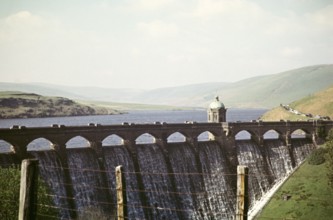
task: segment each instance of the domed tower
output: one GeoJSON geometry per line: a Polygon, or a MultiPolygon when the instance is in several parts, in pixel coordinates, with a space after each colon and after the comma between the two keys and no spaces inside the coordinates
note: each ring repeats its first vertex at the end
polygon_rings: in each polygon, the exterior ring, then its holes
{"type": "Polygon", "coordinates": [[[227,110],[224,105],[220,100],[219,102],[219,98],[220,97],[216,96],[214,101],[209,105],[209,108],[207,112],[208,114],[208,122],[226,122],[226,110],[227,110]]]}

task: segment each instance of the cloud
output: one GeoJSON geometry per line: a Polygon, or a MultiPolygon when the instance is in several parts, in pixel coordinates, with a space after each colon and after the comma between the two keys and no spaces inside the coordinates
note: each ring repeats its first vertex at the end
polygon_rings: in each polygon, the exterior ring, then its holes
{"type": "Polygon", "coordinates": [[[41,27],[46,24],[45,23],[41,17],[32,14],[28,11],[21,11],[17,13],[16,13],[5,18],[5,23],[9,26],[20,26],[27,25],[37,27],[41,27]]]}
{"type": "Polygon", "coordinates": [[[38,81],[63,82],[65,79],[78,82],[84,80],[83,77],[77,77],[78,74],[83,74],[102,71],[108,71],[108,63],[110,46],[110,42],[98,36],[93,32],[85,31],[79,29],[69,28],[60,22],[36,15],[28,11],[21,11],[0,20],[0,60],[2,60],[0,67],[1,78],[11,78],[11,75],[15,75],[15,78],[22,79],[28,79],[31,81],[38,81]]]}
{"type": "MultiPolygon", "coordinates": [[[[126,80],[136,75],[144,79],[156,73],[170,77],[169,85],[198,82],[199,78],[188,77],[188,72],[197,77],[202,76],[202,80],[217,78],[223,73],[223,80],[228,81],[246,77],[253,73],[264,74],[315,63],[332,62],[332,57],[333,8],[332,4],[325,7],[321,4],[317,7],[300,8],[301,3],[289,4],[286,0],[281,3],[273,3],[260,0],[199,0],[187,1],[165,0],[142,0],[108,1],[103,0],[88,4],[83,2],[82,4],[66,3],[66,10],[44,7],[42,13],[40,7],[22,11],[0,17],[0,78],[5,79],[15,78],[36,81],[62,82],[80,84],[94,83],[120,87],[124,85],[145,87],[150,85],[147,81],[126,80]],[[177,76],[182,74],[193,81],[182,81],[177,76]]],[[[159,77],[151,77],[150,81],[160,85],[159,77]]]]}
{"type": "Polygon", "coordinates": [[[230,16],[245,17],[243,16],[249,17],[253,19],[260,17],[263,11],[258,5],[249,1],[239,0],[199,0],[197,5],[195,9],[193,10],[192,15],[195,17],[200,17],[204,19],[211,19],[215,16],[230,16]]]}
{"type": "Polygon", "coordinates": [[[130,1],[127,3],[122,3],[117,6],[120,10],[127,11],[150,11],[154,11],[163,9],[173,6],[178,2],[174,0],[132,0],[134,1],[130,1]]]}
{"type": "Polygon", "coordinates": [[[49,28],[46,21],[40,17],[32,14],[28,11],[21,11],[11,15],[5,18],[0,20],[0,43],[4,44],[9,42],[13,42],[20,43],[21,41],[25,41],[37,39],[43,33],[49,28]]]}
{"type": "Polygon", "coordinates": [[[285,57],[292,57],[302,55],[303,51],[301,48],[295,47],[287,47],[283,48],[280,52],[281,55],[285,57]]]}
{"type": "Polygon", "coordinates": [[[178,26],[174,24],[170,23],[166,23],[159,20],[155,20],[157,21],[147,22],[141,22],[137,24],[137,28],[141,31],[150,36],[155,38],[166,37],[174,37],[178,34],[179,30],[178,26]]]}
{"type": "Polygon", "coordinates": [[[148,10],[154,10],[159,9],[168,5],[172,4],[175,1],[173,0],[139,0],[141,1],[136,1],[137,7],[141,9],[148,10]]]}
{"type": "Polygon", "coordinates": [[[317,25],[323,28],[328,28],[332,29],[333,27],[333,5],[330,5],[317,11],[311,14],[307,14],[306,17],[316,25],[317,25]]]}

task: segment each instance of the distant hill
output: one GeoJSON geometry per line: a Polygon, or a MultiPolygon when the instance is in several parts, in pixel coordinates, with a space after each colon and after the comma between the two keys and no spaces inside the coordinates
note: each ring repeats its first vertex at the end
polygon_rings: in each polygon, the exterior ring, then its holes
{"type": "MultiPolygon", "coordinates": [[[[97,88],[95,87],[74,87],[45,84],[30,84],[0,83],[0,90],[5,91],[16,89],[20,91],[38,93],[43,95],[62,96],[74,99],[85,100],[103,101],[108,102],[135,103],[159,105],[199,107],[207,107],[217,94],[227,107],[262,108],[270,108],[277,106],[281,103],[289,103],[327,88],[333,84],[333,64],[321,65],[310,66],[274,74],[255,77],[232,83],[215,82],[189,85],[148,90],[128,89],[97,88]]],[[[224,77],[221,73],[221,81],[224,77]]]]}
{"type": "Polygon", "coordinates": [[[278,120],[282,119],[291,120],[305,120],[313,118],[328,116],[333,120],[333,86],[329,87],[329,88],[311,95],[309,95],[299,100],[293,102],[288,105],[291,109],[296,110],[299,114],[304,113],[312,116],[310,117],[305,117],[301,115],[296,114],[286,110],[286,109],[281,106],[275,108],[270,111],[266,112],[261,118],[263,120],[278,120]]]}
{"type": "Polygon", "coordinates": [[[26,118],[45,117],[68,116],[96,115],[119,114],[120,112],[112,109],[97,107],[86,105],[81,104],[69,99],[60,97],[51,97],[43,96],[33,93],[11,92],[0,92],[0,118],[26,118]]]}
{"type": "Polygon", "coordinates": [[[281,103],[288,103],[326,88],[333,84],[333,65],[317,65],[297,69],[275,74],[255,77],[243,80],[233,83],[210,83],[181,87],[156,89],[152,91],[147,91],[138,96],[141,101],[146,101],[153,102],[157,104],[164,104],[168,103],[180,105],[197,106],[206,107],[217,94],[227,107],[239,107],[270,108],[278,105],[281,103]]]}
{"type": "Polygon", "coordinates": [[[225,101],[227,105],[233,106],[254,107],[263,107],[270,108],[278,105],[281,103],[289,103],[327,88],[333,84],[333,65],[317,65],[315,66],[305,67],[281,73],[271,75],[256,77],[240,81],[221,90],[219,92],[225,101]]]}

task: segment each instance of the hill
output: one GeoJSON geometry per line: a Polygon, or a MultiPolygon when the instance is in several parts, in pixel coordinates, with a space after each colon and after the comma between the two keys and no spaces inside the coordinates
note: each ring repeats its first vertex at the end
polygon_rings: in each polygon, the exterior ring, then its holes
{"type": "Polygon", "coordinates": [[[278,105],[281,103],[289,103],[326,88],[333,84],[333,65],[319,65],[315,66],[305,67],[281,73],[270,75],[252,78],[235,83],[230,87],[219,91],[224,99],[227,105],[235,106],[254,107],[265,107],[270,108],[278,105]]]}
{"type": "MultiPolygon", "coordinates": [[[[333,84],[333,64],[304,67],[280,73],[255,77],[232,83],[215,82],[189,85],[148,90],[126,89],[101,88],[91,87],[74,87],[44,84],[28,84],[0,83],[0,90],[4,91],[17,90],[31,93],[38,93],[44,95],[62,96],[74,99],[110,102],[133,103],[159,105],[184,106],[207,107],[216,95],[219,95],[221,99],[228,108],[232,107],[255,108],[270,108],[277,106],[281,103],[289,103],[327,88],[333,84]]],[[[223,80],[223,74],[221,74],[221,80],[223,80]]]]}
{"type": "Polygon", "coordinates": [[[299,100],[293,102],[289,104],[289,108],[294,110],[294,113],[290,111],[287,111],[284,107],[280,106],[273,109],[265,113],[260,119],[268,121],[284,119],[287,120],[304,120],[326,116],[333,119],[333,86],[329,87],[329,88],[311,95],[309,95],[299,100]],[[301,113],[304,113],[308,115],[308,117],[304,117],[301,113]],[[295,113],[296,110],[299,114],[295,113]]]}
{"type": "Polygon", "coordinates": [[[333,65],[315,65],[292,70],[280,73],[250,78],[232,83],[210,83],[188,86],[180,88],[176,87],[157,89],[143,93],[137,97],[141,100],[153,102],[161,104],[165,101],[173,104],[204,107],[209,105],[213,98],[218,94],[223,102],[228,107],[255,108],[271,108],[282,103],[288,103],[331,86],[333,83],[333,65]]]}
{"type": "Polygon", "coordinates": [[[61,97],[51,97],[43,96],[33,93],[11,92],[0,92],[0,118],[23,118],[44,117],[67,116],[97,115],[115,114],[119,114],[120,112],[112,109],[92,106],[81,104],[69,99],[61,97]]]}

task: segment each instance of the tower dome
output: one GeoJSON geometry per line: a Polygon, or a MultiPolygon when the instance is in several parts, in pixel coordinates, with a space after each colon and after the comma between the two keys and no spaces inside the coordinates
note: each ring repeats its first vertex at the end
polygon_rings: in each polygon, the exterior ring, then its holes
{"type": "Polygon", "coordinates": [[[218,96],[216,96],[214,101],[210,104],[207,112],[208,114],[208,122],[216,122],[214,123],[226,122],[226,112],[227,110],[222,102],[220,101],[218,96]]]}
{"type": "Polygon", "coordinates": [[[219,102],[219,97],[217,96],[216,95],[215,99],[209,106],[210,109],[216,109],[225,108],[224,104],[220,101],[219,102]]]}

